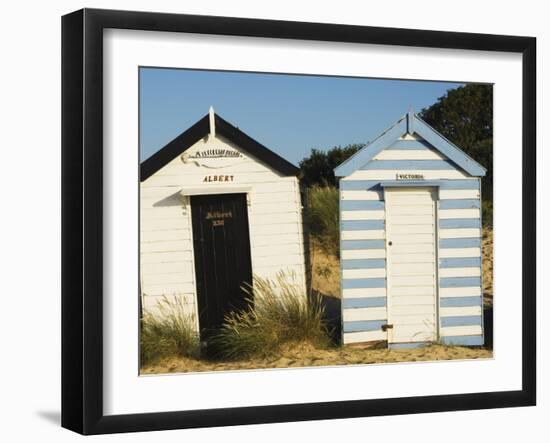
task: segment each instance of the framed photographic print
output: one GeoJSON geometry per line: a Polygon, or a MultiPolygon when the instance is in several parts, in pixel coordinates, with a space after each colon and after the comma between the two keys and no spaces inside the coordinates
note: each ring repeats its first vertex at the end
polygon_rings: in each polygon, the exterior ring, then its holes
{"type": "Polygon", "coordinates": [[[62,17],[63,294],[62,299],[62,426],[84,434],[107,433],[535,405],[536,397],[536,278],[535,38],[217,17],[84,9],[62,17]]]}

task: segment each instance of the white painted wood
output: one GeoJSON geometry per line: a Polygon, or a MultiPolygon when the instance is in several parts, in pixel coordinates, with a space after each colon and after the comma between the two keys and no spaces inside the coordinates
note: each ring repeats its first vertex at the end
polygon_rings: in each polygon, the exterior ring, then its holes
{"type": "Polygon", "coordinates": [[[464,228],[460,229],[441,229],[439,232],[439,236],[441,239],[458,238],[473,238],[481,236],[481,229],[477,228],[464,228]]]}
{"type": "Polygon", "coordinates": [[[480,267],[469,267],[465,268],[441,268],[439,272],[440,277],[444,278],[449,277],[477,277],[481,276],[481,271],[480,267]]]}
{"type": "Polygon", "coordinates": [[[152,275],[168,273],[177,273],[183,270],[189,269],[193,267],[192,259],[187,261],[174,262],[164,263],[160,262],[148,263],[141,263],[141,268],[146,275],[152,275]]]}
{"type": "Polygon", "coordinates": [[[441,298],[450,297],[462,297],[477,296],[481,296],[481,287],[478,286],[474,287],[470,287],[448,288],[439,288],[439,294],[441,298]]]}
{"type": "Polygon", "coordinates": [[[416,342],[436,340],[438,331],[437,306],[436,203],[436,191],[430,188],[394,188],[385,190],[385,199],[387,239],[387,266],[388,270],[387,287],[388,295],[387,299],[388,323],[394,326],[388,331],[388,343],[416,342]],[[421,226],[420,233],[411,233],[412,229],[417,229],[421,226]],[[402,260],[406,252],[410,253],[406,261],[402,260]],[[398,226],[398,232],[393,231],[398,226]],[[398,260],[393,260],[395,254],[398,260]]]}
{"type": "Polygon", "coordinates": [[[160,230],[161,231],[142,231],[140,241],[143,243],[163,241],[169,241],[188,240],[190,237],[190,233],[188,228],[186,229],[160,230]]]}
{"type": "Polygon", "coordinates": [[[358,321],[381,320],[386,320],[386,307],[378,307],[376,308],[365,308],[343,309],[343,321],[347,322],[350,321],[358,321]]]}
{"type": "Polygon", "coordinates": [[[383,150],[375,156],[374,155],[373,160],[442,160],[446,159],[446,157],[434,150],[424,149],[422,150],[383,150]]]}
{"type": "Polygon", "coordinates": [[[142,253],[151,252],[175,252],[191,250],[192,248],[192,244],[190,240],[185,240],[181,241],[170,241],[148,242],[142,242],[140,248],[142,253]]]}
{"type": "Polygon", "coordinates": [[[462,258],[481,257],[481,248],[448,248],[446,249],[440,249],[439,254],[440,258],[462,258]]]}
{"type": "Polygon", "coordinates": [[[441,189],[439,192],[439,198],[443,200],[444,199],[480,199],[480,191],[475,189],[465,190],[453,190],[441,189]]]}
{"type": "Polygon", "coordinates": [[[343,298],[365,298],[382,297],[386,297],[386,288],[347,288],[342,290],[342,294],[343,298]]]}
{"type": "Polygon", "coordinates": [[[431,216],[433,213],[433,209],[431,205],[408,204],[404,201],[397,203],[394,207],[392,211],[394,215],[416,215],[414,216],[423,215],[427,215],[431,216]]]}
{"type": "Polygon", "coordinates": [[[343,340],[344,344],[348,344],[364,342],[382,340],[387,340],[387,332],[381,331],[372,331],[360,332],[344,333],[343,340]]]}
{"type": "Polygon", "coordinates": [[[429,234],[433,233],[434,229],[433,224],[421,224],[417,225],[395,225],[392,230],[393,234],[429,234]]]}
{"type": "Polygon", "coordinates": [[[195,287],[194,283],[173,283],[151,284],[147,284],[143,282],[142,292],[144,296],[155,295],[169,295],[183,293],[191,293],[195,294],[195,287]]]}
{"type": "Polygon", "coordinates": [[[406,234],[397,234],[392,232],[391,238],[388,234],[388,240],[390,240],[397,246],[402,246],[422,244],[428,244],[433,245],[435,244],[434,235],[434,224],[430,225],[427,225],[432,227],[432,233],[428,234],[412,234],[414,233],[406,234]]]}
{"type": "Polygon", "coordinates": [[[381,210],[363,211],[360,210],[356,211],[341,211],[341,220],[345,221],[346,220],[381,220],[385,219],[385,210],[381,210]]]}
{"type": "Polygon", "coordinates": [[[410,286],[392,287],[392,294],[395,296],[415,296],[419,295],[424,296],[429,296],[433,297],[436,292],[432,284],[427,286],[410,286]]]}
{"type": "Polygon", "coordinates": [[[369,249],[361,250],[341,250],[341,260],[350,259],[368,259],[385,258],[386,254],[385,249],[369,249]]]}
{"type": "Polygon", "coordinates": [[[434,221],[433,217],[429,215],[394,215],[392,218],[392,225],[404,225],[408,226],[421,224],[428,225],[433,225],[434,221]]]}
{"type": "Polygon", "coordinates": [[[433,254],[429,254],[424,260],[419,260],[418,258],[414,261],[411,260],[409,263],[396,262],[392,257],[392,267],[390,271],[391,277],[406,276],[433,276],[434,270],[434,258],[433,254]]]}
{"type": "Polygon", "coordinates": [[[445,209],[439,210],[439,219],[444,219],[465,218],[480,218],[480,210],[476,208],[471,209],[445,209]]]}
{"type": "Polygon", "coordinates": [[[189,261],[193,260],[192,251],[188,250],[187,251],[167,252],[160,252],[142,253],[140,257],[140,262],[143,266],[143,264],[169,263],[173,263],[189,261]]]}
{"type": "Polygon", "coordinates": [[[382,192],[363,190],[344,190],[340,192],[341,200],[373,200],[377,201],[382,199],[382,192]]]}
{"type": "Polygon", "coordinates": [[[394,244],[392,247],[392,252],[395,254],[400,254],[429,253],[433,253],[433,243],[424,243],[422,244],[412,244],[404,245],[394,244]]]}
{"type": "Polygon", "coordinates": [[[386,268],[376,268],[374,269],[346,269],[342,270],[342,275],[344,279],[370,278],[384,278],[386,275],[386,268]]]}
{"type": "Polygon", "coordinates": [[[391,308],[400,306],[404,308],[407,308],[411,306],[422,305],[426,305],[433,308],[434,304],[434,300],[435,294],[430,295],[412,295],[402,296],[392,295],[392,306],[391,308]]]}
{"type": "Polygon", "coordinates": [[[424,315],[428,315],[435,316],[435,307],[431,304],[422,304],[416,305],[412,304],[393,306],[393,315],[397,316],[424,315]]]}
{"type": "Polygon", "coordinates": [[[341,231],[341,240],[356,240],[377,239],[385,239],[385,230],[356,230],[354,231],[341,231]]]}
{"type": "Polygon", "coordinates": [[[392,259],[393,263],[404,264],[413,264],[418,262],[429,263],[434,261],[435,257],[433,252],[428,252],[426,253],[410,253],[406,254],[392,253],[392,259]]]}
{"type": "Polygon", "coordinates": [[[468,307],[440,307],[440,317],[459,316],[476,316],[482,314],[482,310],[481,306],[472,306],[468,307]]]}
{"type": "Polygon", "coordinates": [[[347,181],[360,180],[395,180],[398,173],[417,174],[422,175],[425,180],[450,179],[471,179],[471,177],[465,173],[459,170],[405,170],[407,171],[399,170],[357,170],[348,176],[342,179],[347,181]]]}
{"type": "Polygon", "coordinates": [[[470,326],[464,326],[442,327],[440,330],[440,335],[444,337],[454,336],[477,335],[481,335],[482,331],[480,325],[472,325],[470,326]]]}

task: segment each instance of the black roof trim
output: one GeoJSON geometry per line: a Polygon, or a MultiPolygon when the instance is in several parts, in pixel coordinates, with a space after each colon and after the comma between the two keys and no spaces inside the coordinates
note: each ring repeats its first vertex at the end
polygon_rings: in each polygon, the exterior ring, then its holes
{"type": "MultiPolygon", "coordinates": [[[[215,115],[215,125],[216,133],[222,136],[241,148],[245,151],[263,162],[279,173],[286,176],[296,176],[300,169],[255,140],[216,114],[215,115]]],[[[150,157],[142,162],[140,166],[140,181],[144,181],[176,157],[184,152],[209,133],[210,129],[209,124],[209,116],[208,114],[192,126],[150,157]]]]}

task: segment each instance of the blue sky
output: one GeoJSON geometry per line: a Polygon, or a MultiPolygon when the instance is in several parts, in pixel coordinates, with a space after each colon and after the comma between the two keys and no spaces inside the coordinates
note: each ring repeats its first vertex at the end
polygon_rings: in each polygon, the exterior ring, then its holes
{"type": "Polygon", "coordinates": [[[416,112],[432,104],[449,89],[462,85],[457,83],[291,75],[148,68],[140,68],[140,155],[142,161],[157,151],[205,115],[211,105],[220,116],[245,132],[250,136],[296,165],[314,148],[325,150],[337,145],[344,146],[351,143],[366,143],[392,124],[411,107],[416,112]]]}

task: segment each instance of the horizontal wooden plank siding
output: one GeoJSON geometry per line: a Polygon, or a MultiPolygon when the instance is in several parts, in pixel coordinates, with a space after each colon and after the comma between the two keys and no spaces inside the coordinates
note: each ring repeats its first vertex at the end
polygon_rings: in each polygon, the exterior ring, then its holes
{"type": "MultiPolygon", "coordinates": [[[[439,321],[440,340],[447,344],[483,345],[482,255],[481,246],[481,182],[476,172],[472,177],[466,170],[470,170],[450,149],[447,141],[443,152],[416,135],[407,134],[392,141],[384,134],[382,146],[362,165],[356,162],[340,180],[340,225],[342,314],[344,321],[343,343],[351,343],[388,339],[387,332],[367,329],[377,327],[376,317],[381,316],[388,305],[387,280],[376,272],[387,267],[386,242],[392,240],[391,265],[399,271],[386,270],[392,293],[392,316],[413,316],[431,321],[435,318],[439,321]],[[391,198],[391,239],[387,235],[387,190],[398,187],[406,191],[393,194],[391,198]],[[436,216],[430,202],[424,202],[422,192],[428,187],[435,190],[436,216]],[[436,281],[438,297],[434,305],[433,275],[439,276],[436,281]],[[406,183],[407,176],[422,176],[418,183],[406,183]],[[437,274],[430,268],[429,263],[436,263],[437,274]],[[436,250],[429,243],[436,238],[436,250]]],[[[414,325],[405,330],[406,322],[400,331],[392,330],[393,342],[401,336],[406,342],[410,334],[414,334],[414,325]]]]}

